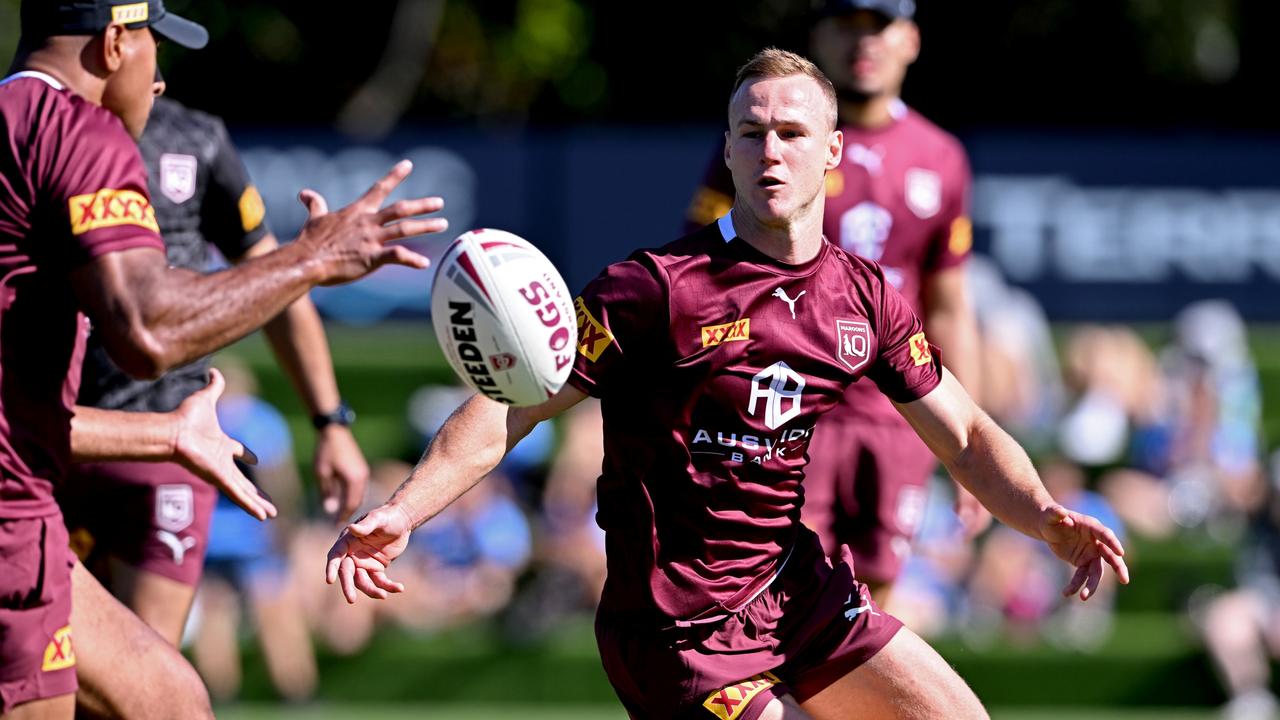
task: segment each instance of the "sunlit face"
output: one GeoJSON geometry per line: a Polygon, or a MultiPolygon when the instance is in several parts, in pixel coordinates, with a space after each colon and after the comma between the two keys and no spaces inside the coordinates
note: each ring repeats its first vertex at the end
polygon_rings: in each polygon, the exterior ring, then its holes
{"type": "Polygon", "coordinates": [[[814,27],[811,37],[811,49],[815,61],[840,91],[850,91],[860,96],[873,97],[884,95],[896,96],[900,93],[908,66],[914,62],[919,53],[920,42],[918,29],[912,20],[891,18],[872,10],[859,10],[854,12],[824,18],[814,27]]]}
{"type": "Polygon", "coordinates": [[[133,30],[124,30],[118,42],[119,66],[107,77],[102,100],[103,107],[120,117],[129,133],[136,139],[142,137],[156,94],[163,91],[163,83],[156,83],[156,41],[150,30],[146,27],[133,30]]]}
{"type": "Polygon", "coordinates": [[[814,203],[821,201],[826,171],[837,166],[842,150],[842,135],[832,128],[833,110],[817,81],[804,74],[778,78],[765,78],[746,81],[732,97],[729,108],[730,129],[726,136],[725,160],[732,174],[739,208],[752,214],[764,225],[785,225],[814,203]]]}

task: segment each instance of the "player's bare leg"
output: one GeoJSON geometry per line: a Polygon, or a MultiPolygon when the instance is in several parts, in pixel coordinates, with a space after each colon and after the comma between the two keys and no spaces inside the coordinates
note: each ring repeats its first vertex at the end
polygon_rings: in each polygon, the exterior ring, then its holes
{"type": "Polygon", "coordinates": [[[314,651],[301,609],[291,584],[281,581],[275,590],[256,588],[251,592],[250,604],[254,614],[260,641],[269,674],[276,689],[284,699],[293,702],[305,701],[314,695],[318,681],[318,672],[314,651]]]}
{"type": "Polygon", "coordinates": [[[889,643],[868,661],[802,704],[802,708],[817,720],[848,718],[855,707],[859,717],[895,720],[988,720],[989,716],[974,693],[934,649],[907,628],[901,628],[889,643]]]}
{"type": "Polygon", "coordinates": [[[24,703],[13,708],[8,713],[0,714],[0,720],[65,720],[73,717],[75,708],[75,694],[66,694],[24,703]]]}
{"type": "Polygon", "coordinates": [[[812,716],[805,712],[790,694],[780,697],[772,698],[760,716],[760,720],[810,720],[812,716]]]}
{"type": "Polygon", "coordinates": [[[76,637],[77,671],[80,689],[76,695],[77,711],[83,717],[155,719],[165,718],[184,719],[214,718],[207,693],[197,673],[179,652],[111,595],[78,561],[72,571],[72,606],[71,621],[76,637]]]}
{"type": "Polygon", "coordinates": [[[143,570],[115,558],[107,560],[111,593],[163,638],[176,647],[180,646],[183,630],[195,596],[195,589],[191,586],[156,573],[143,570]]]}
{"type": "Polygon", "coordinates": [[[200,617],[192,648],[194,662],[207,683],[211,694],[221,702],[234,699],[239,693],[242,679],[240,657],[240,649],[237,631],[241,621],[241,615],[239,598],[234,589],[229,583],[217,577],[207,576],[202,580],[200,591],[200,617]]]}

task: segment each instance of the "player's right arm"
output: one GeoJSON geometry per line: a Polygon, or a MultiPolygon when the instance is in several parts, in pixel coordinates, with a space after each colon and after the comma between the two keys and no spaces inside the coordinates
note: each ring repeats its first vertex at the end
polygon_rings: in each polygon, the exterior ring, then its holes
{"type": "Polygon", "coordinates": [[[382,207],[387,197],[411,171],[411,163],[403,160],[353,204],[330,214],[323,197],[307,189],[299,195],[311,215],[294,243],[225,271],[207,275],[169,267],[164,253],[151,246],[101,253],[72,272],[72,282],[80,304],[91,318],[113,360],[125,371],[138,377],[152,377],[223,347],[258,328],[315,285],[336,284],[357,279],[387,263],[423,268],[428,260],[404,246],[389,243],[409,237],[445,230],[447,221],[414,217],[440,210],[444,202],[438,197],[404,200],[382,207]]]}
{"type": "Polygon", "coordinates": [[[413,530],[442,511],[494,469],[508,452],[540,422],[560,414],[583,400],[587,394],[567,383],[554,397],[539,405],[528,407],[509,407],[477,393],[461,405],[442,426],[409,477],[385,503],[346,527],[328,554],[325,578],[330,585],[338,581],[347,602],[355,602],[358,590],[373,598],[385,598],[390,592],[401,592],[403,586],[387,577],[385,572],[390,563],[404,551],[413,530]]]}

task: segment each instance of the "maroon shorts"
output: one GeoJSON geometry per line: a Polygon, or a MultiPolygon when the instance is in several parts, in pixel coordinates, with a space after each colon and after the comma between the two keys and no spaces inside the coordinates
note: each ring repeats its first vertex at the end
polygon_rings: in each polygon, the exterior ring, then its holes
{"type": "Polygon", "coordinates": [[[75,560],[69,549],[67,531],[58,515],[42,518],[0,520],[0,716],[23,703],[74,693],[77,687],[70,623],[71,604],[71,569],[75,560]]]}
{"type": "Polygon", "coordinates": [[[846,544],[852,552],[857,577],[864,582],[879,584],[896,580],[910,551],[911,541],[925,512],[928,480],[937,460],[911,428],[903,424],[827,423],[825,419],[817,427],[808,450],[810,461],[805,468],[803,521],[820,536],[824,549],[834,558],[838,548],[846,544]]]}
{"type": "Polygon", "coordinates": [[[217,499],[217,489],[175,463],[114,462],[76,465],[58,495],[76,551],[90,568],[96,568],[101,558],[114,557],[130,565],[194,587],[199,581],[202,572],[212,511],[217,499]]]}
{"type": "Polygon", "coordinates": [[[597,614],[596,633],[605,672],[632,718],[682,718],[706,720],[756,720],[771,699],[789,693],[802,703],[875,655],[895,635],[902,623],[873,605],[865,586],[855,580],[847,562],[831,567],[812,533],[802,532],[795,550],[777,578],[741,611],[711,621],[671,625],[601,607],[597,614]]]}

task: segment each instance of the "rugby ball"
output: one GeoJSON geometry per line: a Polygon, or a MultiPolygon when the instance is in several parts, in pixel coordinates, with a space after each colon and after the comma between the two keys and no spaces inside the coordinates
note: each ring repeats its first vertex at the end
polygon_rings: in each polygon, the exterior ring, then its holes
{"type": "Polygon", "coordinates": [[[550,398],[565,384],[575,359],[577,327],[572,299],[559,272],[539,250],[523,238],[501,230],[477,229],[459,236],[446,251],[438,264],[431,293],[431,316],[436,336],[450,365],[466,385],[496,401],[515,406],[535,405],[550,398]]]}

